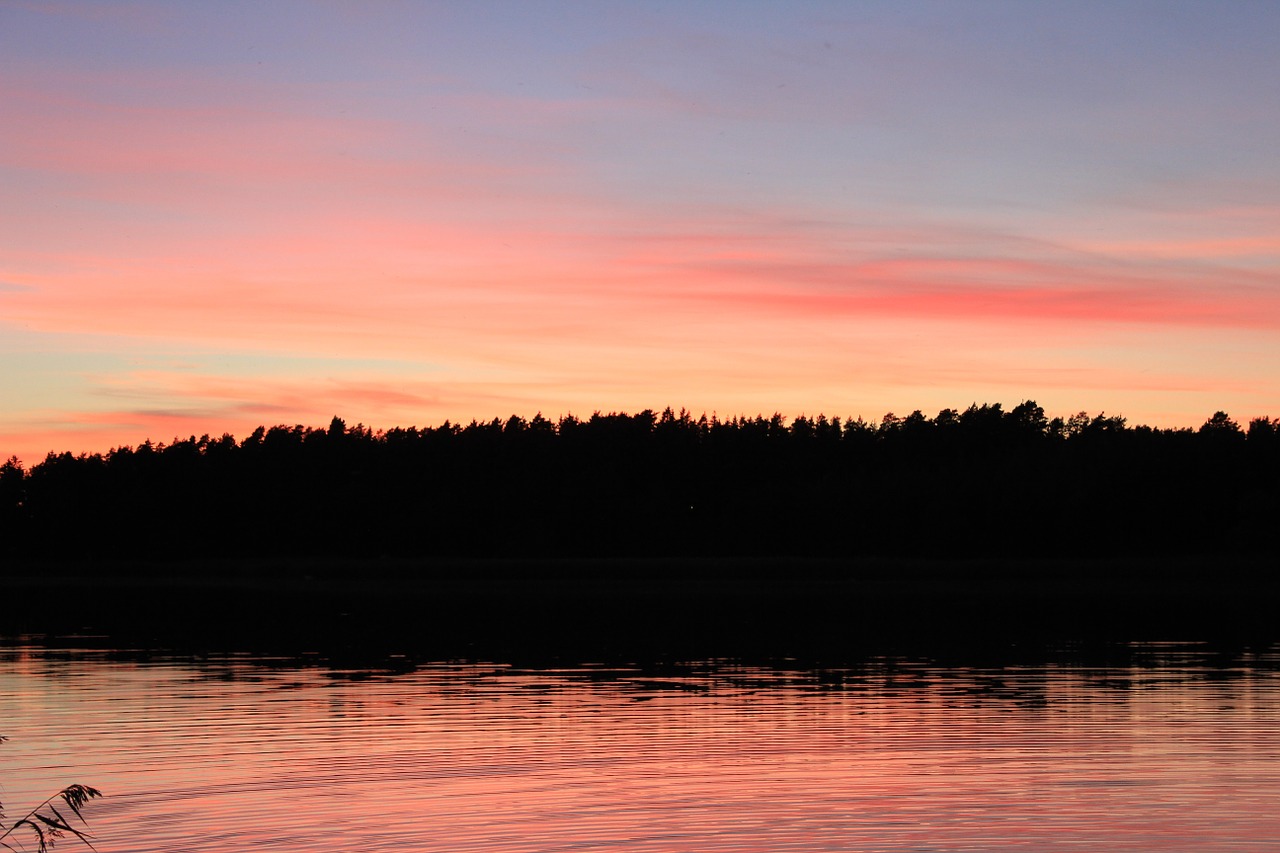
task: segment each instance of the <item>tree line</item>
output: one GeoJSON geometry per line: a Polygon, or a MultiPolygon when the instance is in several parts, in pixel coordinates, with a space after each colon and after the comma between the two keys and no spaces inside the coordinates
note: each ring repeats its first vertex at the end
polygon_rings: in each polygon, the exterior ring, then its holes
{"type": "Polygon", "coordinates": [[[1193,430],[1129,426],[1124,418],[1102,414],[1049,418],[1033,400],[1006,409],[999,403],[870,421],[831,417],[706,417],[672,409],[548,419],[540,415],[375,431],[334,418],[327,427],[263,426],[239,441],[229,434],[119,447],[102,454],[53,453],[28,469],[13,457],[0,468],[0,532],[10,559],[167,560],[193,558],[660,557],[1093,557],[1273,553],[1279,545],[1280,419],[1256,418],[1243,427],[1221,411],[1193,430]]]}

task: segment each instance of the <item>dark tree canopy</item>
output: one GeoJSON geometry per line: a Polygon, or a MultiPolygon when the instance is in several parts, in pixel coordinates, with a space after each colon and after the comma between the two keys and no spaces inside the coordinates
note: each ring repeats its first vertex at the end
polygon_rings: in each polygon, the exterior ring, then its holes
{"type": "Polygon", "coordinates": [[[882,418],[878,423],[819,416],[696,417],[686,411],[593,414],[587,419],[533,417],[375,431],[334,418],[325,428],[281,425],[259,428],[246,438],[200,436],[88,455],[54,454],[27,470],[14,458],[0,466],[0,525],[9,557],[68,559],[161,559],[219,557],[397,556],[569,557],[576,556],[1091,556],[1273,553],[1279,544],[1280,420],[1256,418],[1245,428],[1218,411],[1198,429],[1155,429],[1103,414],[1048,418],[1041,407],[1028,400],[1006,410],[999,403],[882,418]]]}

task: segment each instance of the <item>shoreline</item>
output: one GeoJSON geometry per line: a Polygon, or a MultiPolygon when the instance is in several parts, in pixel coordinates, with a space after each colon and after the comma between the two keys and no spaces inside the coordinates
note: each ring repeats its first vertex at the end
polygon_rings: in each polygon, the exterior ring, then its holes
{"type": "Polygon", "coordinates": [[[1021,561],[855,560],[277,560],[22,565],[4,567],[0,584],[10,604],[0,615],[0,635],[99,635],[134,643],[212,648],[403,649],[414,655],[532,654],[573,656],[795,654],[855,654],[878,648],[916,648],[939,655],[962,649],[1076,643],[1185,640],[1267,643],[1280,638],[1274,614],[1280,611],[1280,579],[1261,558],[1186,558],[1175,561],[1118,559],[1021,561]]]}

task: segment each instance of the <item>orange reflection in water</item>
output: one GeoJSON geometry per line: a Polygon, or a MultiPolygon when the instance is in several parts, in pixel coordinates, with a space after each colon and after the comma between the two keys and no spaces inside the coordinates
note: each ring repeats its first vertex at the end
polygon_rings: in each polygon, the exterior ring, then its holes
{"type": "Polygon", "coordinates": [[[89,816],[101,847],[120,853],[183,850],[653,851],[1272,850],[1280,837],[1280,682],[1267,667],[1212,668],[1182,665],[1097,670],[1076,667],[942,668],[879,660],[847,671],[789,672],[707,664],[660,675],[601,669],[524,672],[501,666],[427,666],[403,674],[267,667],[253,660],[119,662],[92,655],[28,653],[24,662],[9,654],[0,681],[0,706],[12,740],[5,748],[7,805],[71,780],[89,782],[109,792],[89,816]]]}

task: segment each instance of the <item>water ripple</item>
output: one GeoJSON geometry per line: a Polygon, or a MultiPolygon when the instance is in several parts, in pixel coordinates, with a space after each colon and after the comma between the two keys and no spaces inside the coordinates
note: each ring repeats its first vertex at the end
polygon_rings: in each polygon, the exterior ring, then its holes
{"type": "Polygon", "coordinates": [[[960,668],[897,660],[813,671],[704,662],[662,672],[587,667],[534,671],[489,664],[420,665],[387,671],[288,666],[244,656],[192,661],[13,646],[0,649],[0,717],[5,721],[4,800],[11,810],[73,780],[94,784],[110,796],[92,805],[89,817],[104,853],[199,851],[567,851],[1039,851],[1272,851],[1280,839],[1280,679],[1270,658],[1213,667],[1183,648],[1153,648],[1146,661],[1121,667],[1044,666],[960,668]]]}

